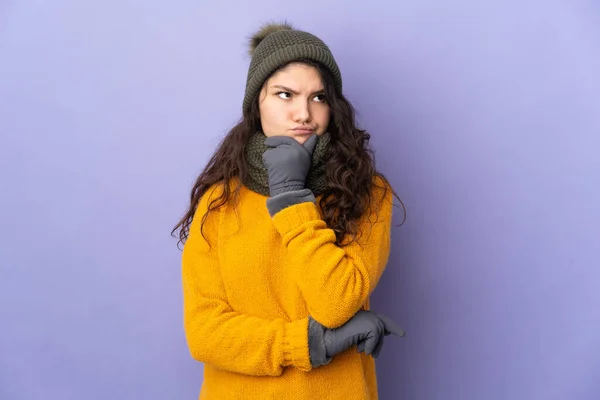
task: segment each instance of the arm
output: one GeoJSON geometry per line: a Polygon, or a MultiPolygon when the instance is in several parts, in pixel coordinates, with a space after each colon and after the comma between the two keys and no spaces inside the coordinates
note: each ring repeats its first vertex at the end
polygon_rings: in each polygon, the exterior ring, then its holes
{"type": "Polygon", "coordinates": [[[210,188],[200,201],[191,225],[188,238],[184,246],[182,264],[182,274],[184,309],[184,329],[190,353],[194,359],[229,371],[251,375],[276,376],[281,375],[284,366],[293,366],[306,372],[311,369],[308,345],[308,318],[290,322],[280,319],[268,320],[235,312],[228,304],[219,267],[217,253],[217,236],[219,210],[211,212],[204,226],[204,233],[208,240],[208,244],[200,232],[201,220],[207,209],[209,193],[215,193],[210,188]]]}
{"type": "Polygon", "coordinates": [[[376,286],[383,272],[389,256],[391,222],[393,201],[391,188],[386,185],[386,194],[380,186],[384,186],[383,181],[378,178],[373,190],[371,209],[360,220],[359,228],[362,234],[358,240],[347,246],[340,247],[335,244],[335,234],[321,218],[317,207],[314,201],[292,202],[273,214],[273,223],[282,236],[283,244],[287,247],[290,261],[294,264],[293,273],[308,307],[309,314],[317,321],[328,328],[337,328],[350,319],[361,308],[376,286]]]}

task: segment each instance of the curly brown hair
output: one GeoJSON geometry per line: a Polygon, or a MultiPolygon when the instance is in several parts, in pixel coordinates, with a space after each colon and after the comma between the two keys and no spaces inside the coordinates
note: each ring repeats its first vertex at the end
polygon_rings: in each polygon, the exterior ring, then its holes
{"type": "MultiPolygon", "coordinates": [[[[304,59],[291,62],[307,64],[317,69],[321,76],[324,86],[325,97],[330,107],[331,115],[328,131],[331,135],[331,141],[327,150],[325,167],[327,178],[327,185],[319,201],[324,221],[335,232],[337,245],[344,246],[355,240],[358,234],[358,221],[368,211],[371,204],[372,187],[377,176],[384,182],[384,198],[388,187],[403,206],[405,221],[406,211],[404,205],[383,174],[376,170],[374,156],[369,144],[370,134],[356,127],[354,108],[337,88],[328,69],[316,62],[304,59]]],[[[199,201],[209,188],[218,183],[223,183],[223,190],[220,196],[210,202],[207,213],[202,218],[201,231],[209,213],[228,203],[239,191],[247,176],[245,147],[252,135],[261,129],[259,114],[259,96],[256,96],[249,111],[243,113],[242,118],[221,141],[215,152],[195,182],[191,192],[189,208],[172,230],[171,235],[175,237],[175,232],[179,229],[179,244],[185,243],[199,201]],[[238,185],[231,190],[230,183],[234,178],[239,178],[238,185]]],[[[286,67],[289,63],[277,69],[271,75],[286,67]]]]}

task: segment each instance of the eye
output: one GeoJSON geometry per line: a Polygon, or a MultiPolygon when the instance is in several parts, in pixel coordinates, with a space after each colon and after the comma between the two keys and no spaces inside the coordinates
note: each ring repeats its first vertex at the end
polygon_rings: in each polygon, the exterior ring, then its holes
{"type": "Polygon", "coordinates": [[[318,102],[326,102],[325,95],[323,94],[318,94],[320,95],[317,95],[313,98],[318,102]]]}
{"type": "Polygon", "coordinates": [[[291,98],[291,93],[282,91],[278,92],[277,91],[276,95],[283,99],[287,100],[287,99],[291,98]],[[284,97],[287,96],[289,97],[284,97]]]}

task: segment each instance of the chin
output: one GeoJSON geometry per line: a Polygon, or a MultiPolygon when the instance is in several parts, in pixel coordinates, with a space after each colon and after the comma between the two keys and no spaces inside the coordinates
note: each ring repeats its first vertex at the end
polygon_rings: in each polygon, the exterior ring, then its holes
{"type": "MultiPolygon", "coordinates": [[[[305,143],[312,135],[293,135],[292,137],[301,144],[305,143]]],[[[316,134],[317,136],[321,136],[324,132],[317,132],[316,134]]]]}
{"type": "Polygon", "coordinates": [[[309,137],[303,136],[293,136],[294,139],[300,143],[304,143],[307,139],[309,137]]]}
{"type": "Polygon", "coordinates": [[[298,143],[303,144],[311,137],[307,135],[299,135],[297,136],[293,136],[293,137],[298,143]]]}

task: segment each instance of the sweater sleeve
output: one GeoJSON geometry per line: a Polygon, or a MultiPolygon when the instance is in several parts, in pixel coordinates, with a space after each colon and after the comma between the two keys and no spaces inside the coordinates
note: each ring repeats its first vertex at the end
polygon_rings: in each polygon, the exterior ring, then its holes
{"type": "Polygon", "coordinates": [[[218,256],[218,227],[219,211],[212,211],[206,220],[203,231],[208,243],[200,231],[201,220],[207,209],[209,196],[205,195],[200,201],[191,224],[188,237],[184,245],[182,261],[182,270],[184,321],[185,334],[190,353],[194,359],[233,372],[258,376],[278,376],[282,374],[283,367],[292,366],[304,371],[311,369],[308,345],[308,318],[289,322],[282,319],[269,320],[236,312],[228,303],[220,271],[218,256]]]}
{"type": "Polygon", "coordinates": [[[372,192],[371,207],[359,221],[359,228],[362,233],[357,240],[343,247],[337,246],[335,234],[322,219],[316,204],[312,202],[304,202],[284,208],[273,216],[273,223],[281,235],[283,243],[286,247],[296,281],[306,302],[309,313],[314,319],[326,327],[331,329],[339,327],[349,320],[365,303],[379,281],[388,260],[390,249],[390,236],[393,201],[391,188],[379,178],[372,192]]]}

